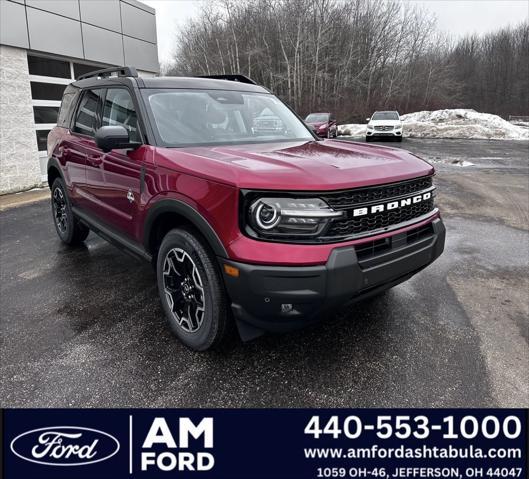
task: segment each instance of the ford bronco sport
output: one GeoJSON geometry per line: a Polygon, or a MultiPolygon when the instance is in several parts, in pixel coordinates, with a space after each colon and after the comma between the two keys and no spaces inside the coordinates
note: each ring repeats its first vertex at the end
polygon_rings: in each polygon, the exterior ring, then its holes
{"type": "Polygon", "coordinates": [[[141,78],[132,67],[99,71],[82,76],[65,89],[57,125],[48,135],[48,177],[55,228],[62,242],[72,245],[82,242],[91,230],[138,257],[151,261],[155,267],[161,303],[174,333],[189,347],[201,351],[220,344],[233,320],[245,341],[266,332],[280,332],[309,324],[334,307],[350,299],[361,300],[405,281],[437,258],[444,248],[445,229],[434,203],[433,167],[407,151],[339,140],[319,139],[289,108],[267,90],[242,76],[141,78]],[[283,127],[270,129],[261,127],[262,115],[278,118],[283,127]]]}

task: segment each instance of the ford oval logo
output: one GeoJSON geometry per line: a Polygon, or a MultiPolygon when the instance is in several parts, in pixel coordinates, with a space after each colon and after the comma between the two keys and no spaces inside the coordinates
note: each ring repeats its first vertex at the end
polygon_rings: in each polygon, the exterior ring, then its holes
{"type": "Polygon", "coordinates": [[[58,426],[32,430],[19,435],[10,444],[11,451],[17,456],[23,460],[39,464],[53,466],[78,466],[91,464],[107,460],[117,454],[120,448],[120,443],[116,438],[105,432],[90,428],[66,426],[58,426]]]}

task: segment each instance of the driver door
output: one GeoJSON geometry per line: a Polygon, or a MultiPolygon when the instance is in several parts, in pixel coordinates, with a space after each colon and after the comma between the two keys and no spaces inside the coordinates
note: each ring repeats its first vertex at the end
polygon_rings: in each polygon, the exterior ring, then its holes
{"type": "MultiPolygon", "coordinates": [[[[140,184],[146,149],[141,147],[135,150],[118,149],[105,153],[99,149],[98,158],[94,158],[87,164],[87,187],[91,201],[91,208],[94,215],[113,229],[126,234],[133,239],[138,235],[135,227],[138,208],[141,198],[140,184]]],[[[137,109],[133,101],[132,96],[126,87],[107,88],[103,103],[101,118],[101,126],[117,125],[124,126],[129,133],[130,141],[142,143],[142,140],[138,125],[137,109]]]]}

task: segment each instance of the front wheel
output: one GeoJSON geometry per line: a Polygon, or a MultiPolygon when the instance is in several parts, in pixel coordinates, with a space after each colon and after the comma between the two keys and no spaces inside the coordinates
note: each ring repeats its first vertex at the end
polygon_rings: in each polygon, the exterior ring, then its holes
{"type": "Polygon", "coordinates": [[[202,239],[191,230],[183,229],[172,229],[164,238],[159,250],[157,260],[157,278],[159,293],[164,311],[174,334],[190,349],[202,351],[221,345],[227,339],[230,319],[227,298],[214,256],[202,239]]]}
{"type": "Polygon", "coordinates": [[[51,193],[51,202],[53,218],[56,231],[60,239],[65,243],[69,245],[77,245],[84,241],[89,233],[89,228],[78,220],[73,214],[65,185],[61,178],[56,178],[52,184],[51,193]]]}

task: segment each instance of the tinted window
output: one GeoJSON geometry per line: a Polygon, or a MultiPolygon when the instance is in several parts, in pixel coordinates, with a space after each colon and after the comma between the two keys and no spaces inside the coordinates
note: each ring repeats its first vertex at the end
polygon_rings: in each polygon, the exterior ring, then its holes
{"type": "Polygon", "coordinates": [[[46,58],[39,57],[28,55],[28,64],[29,74],[62,78],[71,78],[70,66],[69,62],[46,58]]]}
{"type": "Polygon", "coordinates": [[[75,101],[77,97],[77,91],[71,92],[66,92],[63,97],[60,110],[57,121],[58,126],[66,127],[70,126],[68,124],[71,117],[70,112],[71,108],[73,108],[75,101]]]}
{"type": "Polygon", "coordinates": [[[53,84],[49,83],[31,82],[31,87],[32,99],[37,100],[61,100],[65,89],[66,85],[53,84]]]}
{"type": "Polygon", "coordinates": [[[97,113],[98,103],[103,90],[100,89],[96,90],[86,90],[81,98],[77,112],[74,128],[74,131],[85,135],[94,136],[97,125],[97,113]]]}
{"type": "Polygon", "coordinates": [[[329,119],[329,114],[325,113],[316,113],[314,114],[310,114],[306,117],[305,121],[308,122],[327,122],[329,119]]]}
{"type": "Polygon", "coordinates": [[[57,123],[59,108],[57,107],[44,107],[36,106],[33,107],[34,113],[34,119],[36,124],[45,123],[57,123]]]}
{"type": "Polygon", "coordinates": [[[107,89],[107,93],[104,104],[102,126],[110,126],[119,125],[123,126],[128,130],[130,141],[137,142],[141,141],[138,129],[137,115],[135,109],[130,93],[125,89],[111,89],[107,89]]]}
{"type": "Polygon", "coordinates": [[[385,112],[375,112],[373,115],[372,119],[375,120],[398,120],[399,118],[397,112],[387,111],[385,112]]]}

